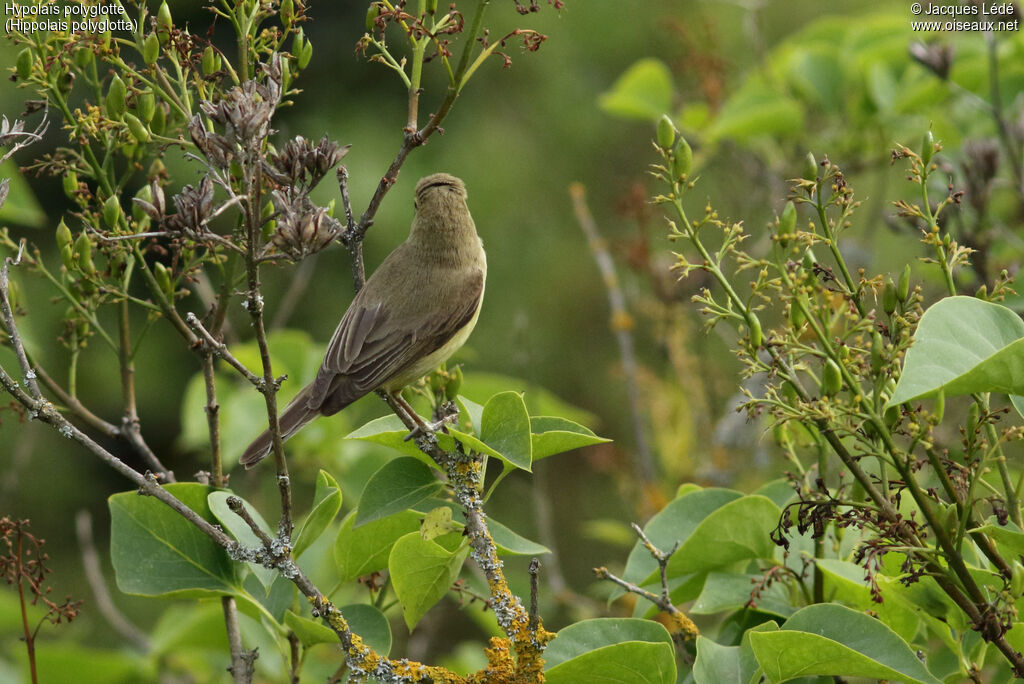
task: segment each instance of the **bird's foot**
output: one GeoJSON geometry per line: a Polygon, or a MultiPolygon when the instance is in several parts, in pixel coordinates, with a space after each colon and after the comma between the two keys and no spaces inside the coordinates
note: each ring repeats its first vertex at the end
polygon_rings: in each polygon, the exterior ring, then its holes
{"type": "Polygon", "coordinates": [[[444,415],[438,420],[434,422],[417,421],[418,424],[404,437],[403,441],[408,441],[423,437],[429,437],[441,429],[447,424],[454,421],[459,416],[457,412],[444,415]]]}

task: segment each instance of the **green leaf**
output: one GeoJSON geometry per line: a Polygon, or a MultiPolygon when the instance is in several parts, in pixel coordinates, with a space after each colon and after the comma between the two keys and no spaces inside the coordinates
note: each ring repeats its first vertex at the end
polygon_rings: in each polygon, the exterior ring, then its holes
{"type": "Polygon", "coordinates": [[[527,471],[531,470],[532,456],[531,423],[522,395],[516,392],[509,391],[499,393],[491,397],[485,405],[482,413],[480,431],[480,440],[496,451],[504,462],[527,471]]]}
{"type": "MultiPolygon", "coordinates": [[[[147,674],[144,668],[145,664],[141,657],[126,650],[103,650],[66,642],[48,641],[37,646],[36,654],[38,682],[73,682],[77,684],[130,684],[142,681],[153,681],[152,673],[147,674]]],[[[27,673],[24,679],[11,681],[29,681],[27,673]]]]}
{"type": "Polygon", "coordinates": [[[804,127],[804,111],[799,102],[755,78],[748,81],[724,104],[708,130],[710,141],[717,142],[727,139],[742,143],[759,136],[795,137],[804,127]]]}
{"type": "Polygon", "coordinates": [[[286,610],[283,623],[294,632],[304,646],[308,647],[320,643],[338,643],[339,639],[334,631],[318,621],[295,614],[290,610],[286,610]]]}
{"type": "MultiPolygon", "coordinates": [[[[111,556],[119,590],[129,594],[194,598],[234,592],[239,588],[236,567],[223,549],[167,505],[152,497],[140,496],[136,490],[112,495],[108,500],[111,517],[111,556]]],[[[212,488],[195,483],[177,483],[163,487],[208,522],[217,524],[206,501],[212,488]]]]}
{"type": "Polygon", "coordinates": [[[672,76],[668,67],[658,59],[646,58],[638,61],[631,66],[616,80],[611,89],[600,95],[598,99],[599,106],[607,113],[620,118],[648,120],[653,121],[671,109],[674,88],[672,76]]]}
{"type": "Polygon", "coordinates": [[[822,572],[825,583],[825,595],[830,597],[831,602],[842,604],[855,609],[874,612],[880,620],[891,628],[903,639],[909,641],[914,639],[920,627],[920,621],[914,613],[905,607],[897,600],[890,600],[890,592],[885,591],[886,585],[884,581],[878,583],[884,600],[880,603],[874,601],[864,576],[865,572],[862,567],[854,563],[837,559],[817,559],[816,563],[822,572]]]}
{"type": "Polygon", "coordinates": [[[578,682],[617,684],[673,684],[676,680],[675,658],[671,638],[666,629],[657,622],[628,618],[600,618],[578,622],[561,630],[545,652],[545,681],[551,684],[574,684],[578,682]]]}
{"type": "Polygon", "coordinates": [[[483,406],[459,394],[455,400],[460,412],[460,426],[465,426],[467,431],[471,430],[475,432],[479,432],[483,410],[483,406]]]}
{"type": "Polygon", "coordinates": [[[468,546],[463,546],[461,550],[450,551],[433,540],[425,540],[416,532],[402,536],[393,546],[388,561],[388,567],[407,627],[411,631],[423,615],[445,595],[458,575],[464,560],[468,553],[468,546]]]}
{"type": "Polygon", "coordinates": [[[630,641],[596,649],[545,671],[545,683],[550,684],[578,684],[583,681],[589,684],[675,684],[677,673],[672,647],[661,643],[630,641]]]}
{"type": "MultiPolygon", "coordinates": [[[[240,543],[249,547],[262,547],[263,543],[254,533],[246,522],[229,508],[226,501],[229,496],[235,496],[241,498],[229,491],[218,490],[212,492],[208,495],[207,500],[210,510],[229,533],[240,543]]],[[[278,574],[276,570],[254,563],[246,563],[268,592],[278,574]]],[[[243,506],[264,533],[273,538],[274,534],[260,513],[250,504],[242,499],[243,506]]]]}
{"type": "Polygon", "coordinates": [[[492,518],[488,517],[487,522],[488,528],[493,540],[498,548],[499,555],[528,555],[532,556],[550,553],[549,549],[520,535],[501,523],[492,518]]]}
{"type": "Polygon", "coordinates": [[[981,532],[994,541],[998,549],[1003,556],[1009,558],[1016,558],[1024,555],[1024,535],[1011,523],[1005,526],[990,523],[971,530],[973,532],[981,532]]]}
{"type": "MultiPolygon", "coordinates": [[[[751,495],[734,500],[713,511],[697,525],[670,560],[667,569],[670,578],[719,568],[739,560],[772,557],[775,546],[769,535],[777,524],[782,510],[767,497],[751,495]]],[[[684,502],[697,494],[692,494],[681,500],[684,502]]]]}
{"type": "Polygon", "coordinates": [[[902,374],[886,407],[933,395],[941,388],[947,397],[982,392],[996,392],[1018,395],[1024,394],[1024,334],[1024,321],[1013,311],[1001,305],[966,296],[952,296],[941,300],[925,311],[914,334],[914,343],[906,354],[902,374]]]}
{"type": "MultiPolygon", "coordinates": [[[[694,614],[711,614],[744,608],[751,601],[752,591],[757,586],[753,583],[764,576],[742,573],[709,572],[706,578],[701,593],[689,611],[694,614]]],[[[759,611],[785,618],[793,614],[797,610],[791,603],[785,582],[776,582],[761,591],[751,607],[759,611]]]]}
{"type": "Polygon", "coordinates": [[[368,604],[351,604],[339,608],[342,614],[348,622],[352,631],[360,636],[364,642],[376,651],[379,655],[387,656],[392,646],[392,634],[390,624],[386,616],[377,608],[368,604]]]}
{"type": "Polygon", "coordinates": [[[558,631],[556,638],[551,641],[545,652],[545,668],[549,669],[600,647],[627,642],[638,642],[665,643],[671,648],[673,643],[671,637],[665,627],[654,621],[631,618],[595,618],[573,623],[558,631]]]}
{"type": "Polygon", "coordinates": [[[160,615],[151,633],[151,656],[160,657],[177,652],[205,649],[226,651],[229,647],[225,626],[223,608],[220,602],[209,601],[196,604],[172,605],[160,615]]]}
{"type": "Polygon", "coordinates": [[[553,416],[530,416],[530,430],[533,434],[532,443],[533,461],[593,444],[609,442],[612,440],[596,436],[590,429],[564,418],[553,416]]]}
{"type": "Polygon", "coordinates": [[[320,469],[317,477],[313,508],[306,518],[296,538],[292,553],[293,558],[297,558],[325,531],[339,511],[342,503],[342,494],[339,486],[335,478],[325,471],[320,469]]]}
{"type": "Polygon", "coordinates": [[[346,435],[344,439],[356,439],[386,446],[409,456],[413,457],[429,466],[436,467],[430,458],[421,452],[413,441],[404,439],[408,436],[409,431],[395,414],[390,414],[370,421],[354,431],[346,435]]]}
{"type": "MultiPolygon", "coordinates": [[[[694,531],[700,522],[714,511],[728,503],[742,497],[741,493],[730,490],[715,488],[707,489],[685,490],[662,510],[650,519],[643,529],[646,535],[654,545],[666,551],[678,542],[683,543],[694,531]]],[[[630,553],[622,576],[626,581],[641,584],[658,569],[658,564],[638,539],[630,553]]],[[[612,599],[622,595],[623,590],[617,590],[612,593],[612,599]]]]}
{"type": "Polygon", "coordinates": [[[7,199],[0,208],[0,222],[7,223],[14,223],[35,228],[42,228],[47,219],[46,213],[42,208],[32,189],[14,159],[9,159],[0,164],[0,178],[9,179],[8,194],[7,199]]]}
{"type": "Polygon", "coordinates": [[[355,511],[346,516],[342,524],[334,545],[334,558],[340,581],[348,581],[384,569],[387,565],[392,546],[401,536],[418,531],[419,527],[420,514],[414,511],[405,511],[355,527],[355,511]]]}
{"type": "Polygon", "coordinates": [[[435,478],[431,469],[417,459],[409,457],[399,457],[385,464],[373,474],[365,486],[359,500],[355,521],[357,527],[366,523],[386,517],[409,508],[434,495],[442,488],[442,484],[435,478]]]}
{"type": "Polygon", "coordinates": [[[780,682],[796,677],[816,675],[888,679],[925,684],[940,684],[939,680],[930,674],[909,645],[883,623],[862,613],[839,605],[818,604],[809,606],[797,612],[777,631],[750,634],[750,642],[758,661],[771,681],[780,682]]]}
{"type": "Polygon", "coordinates": [[[750,635],[754,633],[779,630],[774,622],[769,621],[748,629],[744,634],[740,646],[722,646],[704,636],[698,636],[696,644],[697,652],[693,673],[695,684],[750,684],[760,680],[760,668],[750,645],[750,635]]]}
{"type": "Polygon", "coordinates": [[[453,516],[452,509],[447,506],[438,506],[427,512],[421,523],[420,528],[421,537],[426,540],[431,540],[454,531],[460,531],[465,527],[461,524],[453,521],[453,516]]]}

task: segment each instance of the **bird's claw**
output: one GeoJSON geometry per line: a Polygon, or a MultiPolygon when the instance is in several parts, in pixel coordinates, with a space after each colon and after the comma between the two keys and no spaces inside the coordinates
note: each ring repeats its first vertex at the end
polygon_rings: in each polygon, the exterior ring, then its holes
{"type": "Polygon", "coordinates": [[[423,437],[427,437],[431,436],[436,432],[444,427],[447,423],[451,422],[457,417],[457,413],[453,415],[445,415],[439,420],[431,423],[421,422],[415,427],[404,437],[403,441],[408,441],[423,437]]]}

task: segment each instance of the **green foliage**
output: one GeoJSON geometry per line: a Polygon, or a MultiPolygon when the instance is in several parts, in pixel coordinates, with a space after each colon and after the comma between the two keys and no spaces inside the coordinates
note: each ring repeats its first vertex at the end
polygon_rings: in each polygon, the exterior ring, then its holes
{"type": "MultiPolygon", "coordinates": [[[[119,589],[125,593],[152,596],[171,596],[181,598],[195,598],[215,596],[236,591],[239,586],[238,572],[225,551],[181,516],[161,502],[133,491],[113,495],[108,500],[111,517],[111,556],[119,589]]],[[[167,486],[168,491],[208,522],[216,522],[207,500],[212,488],[194,483],[181,483],[167,486]]]]}
{"type": "Polygon", "coordinates": [[[676,680],[676,668],[671,637],[661,624],[636,619],[604,618],[581,621],[562,629],[546,650],[545,682],[565,684],[582,681],[628,684],[673,684],[676,680]]]}
{"type": "Polygon", "coordinates": [[[947,396],[992,392],[1016,395],[1024,394],[1024,323],[1016,313],[1004,306],[970,297],[956,296],[940,300],[925,311],[915,331],[914,344],[907,353],[902,372],[887,406],[894,406],[918,399],[933,396],[940,390],[947,396]]]}

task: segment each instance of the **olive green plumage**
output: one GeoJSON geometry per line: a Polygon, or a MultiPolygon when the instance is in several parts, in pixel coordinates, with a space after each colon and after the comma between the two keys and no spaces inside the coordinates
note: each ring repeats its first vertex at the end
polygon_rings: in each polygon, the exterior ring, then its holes
{"type": "MultiPolygon", "coordinates": [[[[364,395],[379,388],[395,396],[406,385],[437,367],[464,343],[476,323],[484,293],[487,260],[466,202],[467,194],[462,180],[441,172],[421,179],[416,188],[415,215],[409,237],[389,254],[357,294],[335,330],[316,378],[291,401],[279,418],[281,437],[285,440],[318,415],[331,416],[364,395]]],[[[249,468],[269,454],[273,441],[266,430],[245,451],[240,462],[249,468]]]]}

